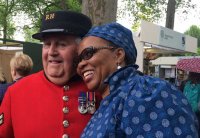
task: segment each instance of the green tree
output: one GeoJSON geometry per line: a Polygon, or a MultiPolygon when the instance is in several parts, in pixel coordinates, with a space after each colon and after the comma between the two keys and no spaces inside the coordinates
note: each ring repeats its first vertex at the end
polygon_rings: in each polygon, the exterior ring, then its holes
{"type": "Polygon", "coordinates": [[[25,41],[29,42],[33,42],[38,43],[38,40],[32,38],[32,35],[37,32],[38,32],[38,29],[34,27],[30,27],[26,25],[26,26],[23,27],[24,37],[25,41]]]}
{"type": "Polygon", "coordinates": [[[191,4],[191,0],[149,0],[123,0],[123,3],[126,5],[123,7],[119,7],[119,16],[121,19],[123,15],[128,11],[131,17],[133,17],[133,29],[136,31],[140,23],[140,20],[145,20],[151,22],[156,22],[160,20],[161,18],[165,18],[162,16],[166,14],[166,27],[173,29],[174,15],[177,9],[182,8],[184,14],[187,14],[188,9],[192,8],[190,7],[194,8],[195,5],[191,4]]]}
{"type": "Polygon", "coordinates": [[[13,20],[12,20],[13,18],[19,10],[19,0],[0,0],[0,27],[1,35],[3,39],[3,43],[6,43],[6,39],[11,38],[13,38],[14,33],[16,29],[15,28],[13,20]]]}
{"type": "MultiPolygon", "coordinates": [[[[189,29],[184,32],[184,34],[189,35],[193,37],[197,38],[198,42],[198,48],[197,55],[200,55],[200,28],[197,26],[196,25],[192,25],[189,29]]],[[[192,55],[194,54],[190,54],[188,55],[192,55]]]]}
{"type": "Polygon", "coordinates": [[[21,0],[21,6],[24,8],[22,9],[24,13],[28,14],[29,20],[31,20],[32,24],[29,26],[24,26],[23,31],[24,29],[25,35],[25,40],[28,41],[36,41],[31,38],[32,34],[37,33],[35,32],[39,31],[40,26],[41,22],[41,18],[46,12],[56,10],[71,10],[81,12],[81,5],[80,0],[57,0],[51,1],[43,0],[31,1],[27,2],[27,0],[21,0]]]}

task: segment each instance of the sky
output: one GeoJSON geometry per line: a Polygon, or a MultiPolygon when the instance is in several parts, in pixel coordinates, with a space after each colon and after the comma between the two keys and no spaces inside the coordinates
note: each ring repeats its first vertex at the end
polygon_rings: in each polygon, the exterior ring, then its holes
{"type": "MultiPolygon", "coordinates": [[[[179,11],[176,13],[175,17],[174,30],[178,32],[183,33],[192,25],[198,25],[196,26],[200,27],[200,4],[199,0],[191,0],[192,3],[197,5],[196,6],[195,9],[191,9],[187,15],[186,16],[184,15],[179,11]]],[[[117,22],[121,24],[130,29],[131,29],[131,23],[129,19],[130,19],[130,17],[126,17],[122,19],[118,19],[117,22]]],[[[158,23],[154,23],[156,24],[164,27],[165,25],[165,19],[163,19],[158,23]]],[[[118,0],[119,4],[118,2],[119,5],[123,5],[122,0],[118,0]]]]}

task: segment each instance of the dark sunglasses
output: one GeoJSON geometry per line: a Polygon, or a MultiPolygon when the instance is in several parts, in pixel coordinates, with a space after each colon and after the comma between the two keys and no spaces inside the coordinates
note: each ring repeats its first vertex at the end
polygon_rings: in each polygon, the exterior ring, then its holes
{"type": "Polygon", "coordinates": [[[83,60],[88,60],[93,57],[93,55],[99,51],[100,50],[104,49],[108,49],[112,50],[116,49],[116,47],[106,46],[104,46],[96,48],[94,46],[90,46],[90,47],[85,48],[78,57],[78,62],[81,62],[83,60]]]}

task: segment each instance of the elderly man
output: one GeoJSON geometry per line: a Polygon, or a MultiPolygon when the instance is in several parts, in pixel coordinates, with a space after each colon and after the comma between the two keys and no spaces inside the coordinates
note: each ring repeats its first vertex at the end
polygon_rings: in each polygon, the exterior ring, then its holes
{"type": "Polygon", "coordinates": [[[39,33],[34,34],[33,38],[43,41],[42,55],[43,67],[44,70],[20,80],[16,83],[8,88],[0,110],[0,138],[8,138],[12,137],[19,138],[67,138],[69,137],[76,138],[80,137],[80,134],[90,118],[92,114],[84,112],[84,114],[77,109],[80,104],[78,100],[79,99],[80,92],[88,91],[82,82],[82,80],[76,75],[75,64],[77,43],[80,38],[86,34],[92,25],[90,19],[83,14],[69,11],[57,11],[53,12],[50,12],[45,15],[42,20],[42,25],[39,33]]]}

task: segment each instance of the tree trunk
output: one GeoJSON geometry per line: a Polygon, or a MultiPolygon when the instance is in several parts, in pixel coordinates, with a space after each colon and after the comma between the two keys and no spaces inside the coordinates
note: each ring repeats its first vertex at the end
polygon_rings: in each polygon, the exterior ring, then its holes
{"type": "Polygon", "coordinates": [[[111,22],[116,22],[117,6],[117,0],[83,0],[82,3],[82,13],[90,17],[94,26],[100,25],[111,22]]]}
{"type": "Polygon", "coordinates": [[[7,24],[4,24],[3,31],[3,44],[6,44],[7,34],[7,24]]]}
{"type": "Polygon", "coordinates": [[[174,25],[175,11],[176,0],[168,0],[167,10],[166,19],[166,23],[165,27],[170,29],[174,29],[174,25]]]}

